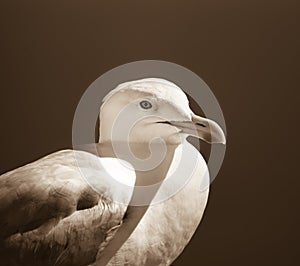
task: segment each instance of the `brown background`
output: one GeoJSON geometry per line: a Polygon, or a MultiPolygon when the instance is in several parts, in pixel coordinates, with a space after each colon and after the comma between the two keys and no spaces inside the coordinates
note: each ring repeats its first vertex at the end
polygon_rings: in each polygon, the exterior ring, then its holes
{"type": "Polygon", "coordinates": [[[186,249],[173,265],[299,265],[299,173],[297,165],[299,153],[296,149],[299,137],[299,55],[299,6],[296,1],[261,0],[149,1],[28,1],[2,0],[0,5],[1,35],[1,76],[0,113],[1,173],[31,161],[56,150],[71,146],[71,130],[73,114],[77,103],[85,89],[99,76],[113,67],[135,60],[154,59],[166,60],[185,66],[203,78],[211,88],[221,104],[227,123],[228,137],[227,154],[220,174],[212,185],[210,199],[202,224],[186,249]]]}

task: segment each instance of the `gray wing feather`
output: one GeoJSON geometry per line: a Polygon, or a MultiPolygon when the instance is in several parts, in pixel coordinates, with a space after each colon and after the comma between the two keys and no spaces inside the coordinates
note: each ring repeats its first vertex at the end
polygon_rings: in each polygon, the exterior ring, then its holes
{"type": "MultiPolygon", "coordinates": [[[[86,265],[94,261],[99,248],[103,248],[114,235],[122,220],[127,208],[127,204],[115,203],[104,194],[100,194],[93,190],[82,176],[74,158],[74,150],[63,150],[49,155],[37,161],[4,174],[0,178],[0,258],[4,265],[86,265]]],[[[111,189],[102,184],[100,178],[99,185],[103,191],[111,189]]],[[[76,151],[92,159],[93,155],[76,151]]],[[[90,163],[85,167],[93,167],[90,163]]]]}

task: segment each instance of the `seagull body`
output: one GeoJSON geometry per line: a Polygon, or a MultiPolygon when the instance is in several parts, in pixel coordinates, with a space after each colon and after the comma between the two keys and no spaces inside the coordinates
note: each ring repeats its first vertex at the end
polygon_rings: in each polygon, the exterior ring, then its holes
{"type": "Polygon", "coordinates": [[[190,134],[209,142],[225,142],[224,134],[218,125],[209,119],[198,117],[190,110],[186,96],[176,84],[160,79],[145,79],[121,84],[105,97],[100,113],[100,138],[97,146],[98,154],[76,150],[63,150],[49,155],[29,164],[4,174],[0,178],[0,258],[3,265],[93,265],[97,266],[108,265],[112,266],[121,265],[170,265],[182,251],[190,240],[201,220],[208,198],[209,186],[200,187],[209,183],[208,169],[202,155],[184,139],[190,134]],[[114,127],[124,121],[123,115],[129,119],[137,115],[138,120],[130,129],[130,137],[114,127]],[[159,157],[162,145],[154,140],[157,136],[164,140],[165,146],[163,159],[154,167],[145,170],[151,161],[147,160],[154,154],[159,157]],[[184,185],[171,194],[175,185],[173,180],[174,172],[185,180],[184,185]],[[141,195],[136,188],[156,185],[160,184],[147,195],[141,195]],[[130,144],[135,156],[131,158],[122,148],[124,143],[130,144]],[[186,178],[187,169],[192,157],[195,162],[193,170],[186,178]],[[132,204],[141,198],[147,200],[140,204],[132,204]],[[116,187],[116,181],[124,184],[116,187]],[[182,156],[184,150],[189,156],[182,156]]]}

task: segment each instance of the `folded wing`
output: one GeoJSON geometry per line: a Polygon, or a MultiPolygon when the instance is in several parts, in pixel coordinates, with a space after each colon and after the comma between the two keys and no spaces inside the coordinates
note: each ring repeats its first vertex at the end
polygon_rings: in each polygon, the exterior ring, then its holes
{"type": "Polygon", "coordinates": [[[134,170],[126,163],[114,158],[100,158],[86,152],[68,150],[64,150],[49,155],[39,160],[4,174],[0,178],[0,258],[4,265],[87,265],[95,260],[98,250],[106,246],[121,224],[133,191],[135,176],[134,170]]]}

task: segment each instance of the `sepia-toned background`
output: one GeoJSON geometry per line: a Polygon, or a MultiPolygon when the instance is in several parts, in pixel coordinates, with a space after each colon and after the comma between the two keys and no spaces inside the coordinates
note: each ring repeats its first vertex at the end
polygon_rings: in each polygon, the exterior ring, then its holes
{"type": "Polygon", "coordinates": [[[112,68],[131,61],[150,59],[171,61],[188,68],[201,77],[211,88],[222,107],[227,124],[228,140],[226,157],[220,173],[212,185],[210,199],[202,222],[192,240],[183,253],[175,262],[175,266],[185,265],[206,266],[299,265],[299,227],[300,178],[299,171],[299,78],[299,1],[259,0],[242,0],[132,1],[99,1],[92,0],[28,1],[2,0],[0,4],[0,53],[1,65],[0,120],[1,124],[0,141],[0,174],[60,149],[71,147],[72,120],[77,103],[85,89],[99,76],[112,68]]]}

